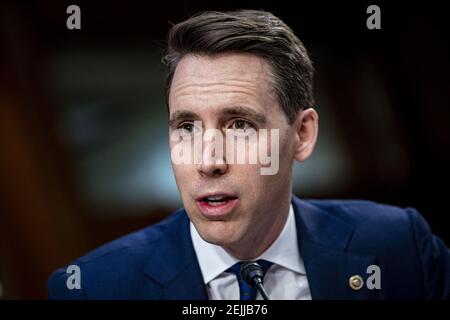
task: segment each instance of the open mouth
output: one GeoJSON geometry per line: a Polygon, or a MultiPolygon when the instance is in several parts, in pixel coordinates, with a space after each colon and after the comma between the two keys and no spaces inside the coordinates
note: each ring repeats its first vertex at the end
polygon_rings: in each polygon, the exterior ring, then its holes
{"type": "Polygon", "coordinates": [[[199,199],[199,201],[200,201],[211,206],[218,206],[226,204],[229,201],[237,199],[237,197],[228,196],[222,195],[217,195],[215,196],[207,196],[199,199]]]}
{"type": "Polygon", "coordinates": [[[207,195],[197,198],[197,204],[203,215],[210,217],[215,217],[224,216],[230,213],[237,205],[239,201],[238,197],[232,195],[224,194],[216,194],[212,195],[207,195]]]}

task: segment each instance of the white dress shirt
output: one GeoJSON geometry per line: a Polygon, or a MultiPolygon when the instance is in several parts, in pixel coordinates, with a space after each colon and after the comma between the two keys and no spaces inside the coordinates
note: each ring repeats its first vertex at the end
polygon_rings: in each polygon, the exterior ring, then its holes
{"type": "MultiPolygon", "coordinates": [[[[277,300],[285,299],[294,300],[311,300],[311,295],[303,261],[300,255],[297,238],[297,233],[294,212],[291,204],[289,211],[287,220],[281,232],[278,237],[267,250],[254,260],[263,259],[273,263],[264,276],[264,286],[270,299],[277,300]]],[[[202,239],[191,221],[190,228],[191,236],[209,298],[212,300],[239,300],[239,285],[235,274],[225,271],[236,263],[240,261],[228,253],[221,247],[207,242],[202,239]]],[[[256,299],[262,299],[258,291],[256,299]]]]}

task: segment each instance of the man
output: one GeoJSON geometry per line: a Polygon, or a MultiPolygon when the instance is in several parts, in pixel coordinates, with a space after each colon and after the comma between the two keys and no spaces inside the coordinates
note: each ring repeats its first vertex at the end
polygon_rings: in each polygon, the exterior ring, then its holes
{"type": "Polygon", "coordinates": [[[294,161],[305,161],[312,153],[318,136],[318,114],[313,108],[313,68],[304,45],[281,20],[267,12],[246,10],[225,13],[208,12],[197,15],[173,27],[168,36],[167,71],[167,93],[173,169],[184,207],[160,223],[106,245],[71,263],[79,267],[81,283],[74,288],[68,285],[71,279],[65,268],[55,272],[49,280],[49,297],[61,299],[258,299],[262,296],[245,281],[241,268],[248,261],[254,261],[261,266],[264,286],[270,299],[448,299],[450,295],[450,254],[443,242],[431,234],[428,225],[414,209],[404,209],[363,201],[305,201],[292,196],[292,167],[294,161]],[[256,151],[266,149],[277,163],[274,170],[267,172],[268,161],[249,161],[256,151]],[[245,162],[236,163],[235,157],[243,153],[245,162]],[[235,137],[245,141],[241,145],[233,144],[235,137]]]}

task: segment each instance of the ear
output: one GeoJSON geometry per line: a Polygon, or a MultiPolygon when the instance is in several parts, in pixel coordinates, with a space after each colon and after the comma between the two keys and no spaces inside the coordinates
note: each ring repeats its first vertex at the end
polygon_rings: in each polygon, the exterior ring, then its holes
{"type": "Polygon", "coordinates": [[[318,126],[318,115],[316,111],[312,108],[308,108],[299,112],[297,119],[295,122],[296,134],[296,140],[295,144],[294,157],[297,161],[302,162],[308,159],[312,153],[314,149],[317,140],[319,127],[318,126]]]}

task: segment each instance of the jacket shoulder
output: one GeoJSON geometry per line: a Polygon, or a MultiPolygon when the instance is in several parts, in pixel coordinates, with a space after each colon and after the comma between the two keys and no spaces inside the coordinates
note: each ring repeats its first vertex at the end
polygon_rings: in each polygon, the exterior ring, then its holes
{"type": "Polygon", "coordinates": [[[313,200],[308,202],[329,214],[353,226],[354,230],[346,250],[357,254],[374,256],[382,271],[384,282],[388,284],[384,291],[390,293],[385,296],[405,296],[398,291],[408,287],[412,290],[419,288],[424,293],[422,297],[429,299],[450,299],[450,252],[446,245],[440,238],[433,234],[430,227],[424,218],[416,209],[409,207],[404,208],[363,200],[313,200]]]}
{"type": "Polygon", "coordinates": [[[405,227],[410,228],[410,219],[417,211],[412,208],[403,208],[396,206],[365,200],[308,200],[307,202],[321,209],[331,215],[358,228],[363,228],[367,227],[373,229],[383,228],[385,227],[392,228],[405,227]]]}
{"type": "Polygon", "coordinates": [[[415,256],[416,239],[414,229],[414,222],[421,216],[414,208],[403,208],[395,206],[363,200],[313,200],[308,202],[326,213],[353,227],[353,232],[347,248],[348,251],[361,254],[366,254],[378,256],[389,256],[396,250],[406,253],[404,248],[408,248],[410,257],[415,256]]]}
{"type": "MultiPolygon", "coordinates": [[[[179,210],[159,223],[129,234],[103,245],[72,262],[68,265],[53,272],[47,281],[49,299],[97,299],[128,298],[133,293],[138,293],[143,284],[144,276],[148,291],[152,289],[152,280],[145,276],[142,270],[151,259],[156,249],[156,243],[166,235],[166,229],[172,225],[180,223],[185,216],[183,210],[179,210]],[[79,272],[80,285],[74,289],[75,272],[79,272]]],[[[156,293],[157,283],[153,283],[154,288],[156,293]]]]}

